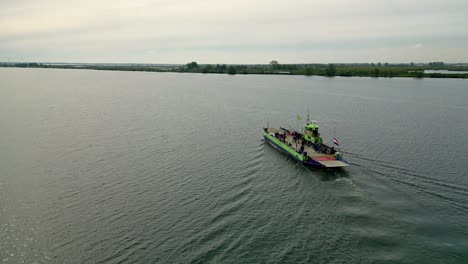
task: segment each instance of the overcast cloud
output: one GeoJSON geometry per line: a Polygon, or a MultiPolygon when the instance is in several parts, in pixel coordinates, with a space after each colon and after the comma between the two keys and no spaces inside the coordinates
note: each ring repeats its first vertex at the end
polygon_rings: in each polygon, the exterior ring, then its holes
{"type": "Polygon", "coordinates": [[[110,0],[92,1],[24,0],[6,1],[0,0],[0,61],[115,62],[174,63],[184,63],[194,60],[200,63],[267,63],[274,58],[281,63],[336,62],[426,62],[431,61],[468,62],[468,5],[466,0],[386,1],[317,1],[309,0],[293,1],[253,0],[220,1],[216,0],[192,1],[166,0],[152,1],[140,0],[128,1],[110,0]]]}

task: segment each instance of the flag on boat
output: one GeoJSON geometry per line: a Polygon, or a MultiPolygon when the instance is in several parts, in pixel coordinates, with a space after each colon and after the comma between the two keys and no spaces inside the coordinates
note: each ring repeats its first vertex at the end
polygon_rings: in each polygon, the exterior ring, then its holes
{"type": "Polygon", "coordinates": [[[298,121],[302,120],[301,114],[300,116],[298,113],[297,118],[298,121]]]}
{"type": "Polygon", "coordinates": [[[333,143],[339,146],[339,142],[337,138],[335,137],[334,136],[333,143]]]}

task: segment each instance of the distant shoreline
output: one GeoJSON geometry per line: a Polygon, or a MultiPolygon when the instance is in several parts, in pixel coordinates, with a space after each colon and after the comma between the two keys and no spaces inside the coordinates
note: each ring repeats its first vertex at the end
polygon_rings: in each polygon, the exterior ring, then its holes
{"type": "Polygon", "coordinates": [[[399,77],[422,78],[468,78],[468,65],[464,64],[450,64],[446,65],[442,63],[417,65],[407,64],[317,64],[286,64],[246,65],[204,64],[200,65],[195,62],[192,62],[185,65],[131,64],[112,64],[58,63],[0,63],[0,67],[17,68],[42,68],[65,69],[82,69],[99,70],[122,71],[161,72],[190,73],[244,75],[252,74],[259,75],[291,75],[341,77],[362,77],[385,78],[399,77]],[[457,71],[462,72],[457,75],[457,71]]]}

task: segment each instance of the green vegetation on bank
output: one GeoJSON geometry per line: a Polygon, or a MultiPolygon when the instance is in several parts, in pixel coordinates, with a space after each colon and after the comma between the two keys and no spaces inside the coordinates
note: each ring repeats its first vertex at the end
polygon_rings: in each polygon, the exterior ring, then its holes
{"type": "Polygon", "coordinates": [[[199,64],[193,61],[184,65],[167,65],[145,64],[92,64],[52,63],[0,63],[0,67],[50,68],[73,69],[111,70],[122,71],[172,72],[215,74],[261,74],[323,76],[350,76],[384,78],[398,77],[431,78],[468,78],[468,73],[454,74],[441,72],[437,73],[425,73],[425,71],[435,70],[458,71],[464,71],[468,72],[468,64],[445,64],[442,62],[433,62],[422,64],[409,63],[405,64],[373,63],[347,64],[280,64],[276,61],[273,61],[269,64],[247,65],[205,64],[199,64]]]}

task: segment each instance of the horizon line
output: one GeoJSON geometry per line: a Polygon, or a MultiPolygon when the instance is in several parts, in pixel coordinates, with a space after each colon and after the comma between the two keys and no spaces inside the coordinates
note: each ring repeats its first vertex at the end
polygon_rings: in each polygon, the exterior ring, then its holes
{"type": "MultiPolygon", "coordinates": [[[[74,62],[52,61],[0,61],[0,64],[26,63],[31,63],[54,64],[115,64],[128,64],[151,65],[185,65],[191,62],[195,62],[200,65],[248,65],[270,65],[272,62],[266,63],[200,63],[195,60],[190,61],[185,63],[159,63],[137,62],[74,62]]],[[[417,62],[383,62],[378,62],[309,62],[287,63],[283,63],[277,62],[278,64],[291,65],[311,65],[324,64],[322,65],[335,64],[337,65],[342,64],[377,64],[379,63],[383,65],[387,63],[388,65],[397,64],[426,64],[433,63],[456,64],[468,64],[468,62],[451,62],[439,61],[417,62]]]]}

